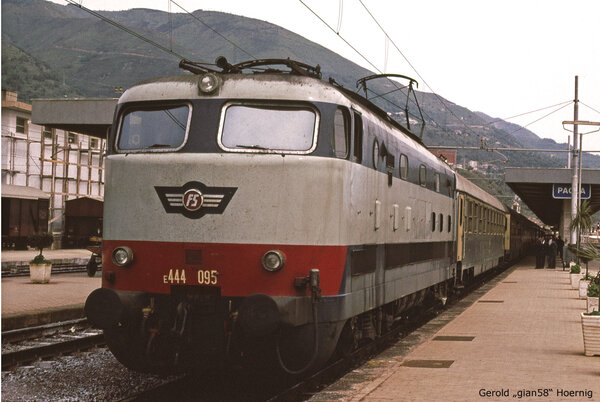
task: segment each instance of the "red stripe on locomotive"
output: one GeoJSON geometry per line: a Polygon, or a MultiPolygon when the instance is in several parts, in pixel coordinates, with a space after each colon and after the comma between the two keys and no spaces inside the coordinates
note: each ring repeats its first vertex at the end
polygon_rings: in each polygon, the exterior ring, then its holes
{"type": "Polygon", "coordinates": [[[299,277],[306,277],[311,269],[320,269],[320,284],[323,295],[338,295],[342,280],[347,250],[346,246],[269,245],[163,242],[106,240],[103,244],[103,287],[121,290],[168,294],[172,285],[205,286],[205,279],[212,281],[211,272],[217,271],[216,280],[223,296],[239,297],[259,293],[268,294],[272,296],[295,296],[307,294],[305,290],[299,290],[294,287],[294,278],[299,277]],[[261,259],[265,252],[274,249],[280,250],[285,254],[286,262],[284,268],[276,272],[269,272],[262,267],[261,259]],[[114,248],[119,246],[128,246],[134,251],[134,262],[128,267],[118,267],[112,262],[111,255],[114,248]],[[191,264],[186,264],[186,250],[200,251],[199,260],[191,264]],[[185,284],[181,279],[181,271],[185,269],[185,284]]]}

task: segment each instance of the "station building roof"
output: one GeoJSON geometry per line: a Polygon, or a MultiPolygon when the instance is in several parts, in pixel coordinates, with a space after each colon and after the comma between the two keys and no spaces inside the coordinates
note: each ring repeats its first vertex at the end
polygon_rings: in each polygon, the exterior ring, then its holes
{"type": "MultiPolygon", "coordinates": [[[[569,168],[505,168],[505,182],[546,225],[558,227],[563,209],[565,199],[553,198],[553,184],[570,184],[572,180],[573,170],[569,168]]],[[[593,213],[600,211],[600,169],[582,169],[581,183],[591,185],[590,205],[593,213]]]]}
{"type": "Polygon", "coordinates": [[[2,184],[1,189],[1,194],[3,198],[32,199],[30,200],[41,199],[49,199],[51,195],[39,189],[33,187],[16,185],[6,184],[2,184]]]}

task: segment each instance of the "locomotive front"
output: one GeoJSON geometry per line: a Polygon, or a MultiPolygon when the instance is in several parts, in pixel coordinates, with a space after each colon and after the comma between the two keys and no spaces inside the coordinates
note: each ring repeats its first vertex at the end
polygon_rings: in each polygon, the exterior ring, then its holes
{"type": "Polygon", "coordinates": [[[337,122],[336,105],[331,99],[343,98],[333,88],[313,78],[264,74],[255,76],[210,73],[198,76],[188,75],[143,82],[126,91],[119,101],[108,145],[106,164],[102,287],[89,295],[85,309],[90,322],[103,329],[111,352],[125,365],[138,371],[167,372],[181,367],[218,365],[227,359],[276,362],[291,374],[321,364],[332,352],[343,325],[338,304],[322,302],[335,299],[342,286],[347,250],[340,212],[348,201],[344,195],[344,163],[332,157],[332,133],[337,122]]]}

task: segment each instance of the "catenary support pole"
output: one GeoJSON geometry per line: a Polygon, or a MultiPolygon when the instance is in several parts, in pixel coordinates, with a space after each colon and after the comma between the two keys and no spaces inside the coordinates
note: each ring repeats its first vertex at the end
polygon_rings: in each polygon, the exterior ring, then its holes
{"type": "MultiPolygon", "coordinates": [[[[578,125],[574,123],[573,140],[573,160],[572,167],[573,175],[572,173],[571,212],[571,220],[572,222],[577,213],[580,190],[579,189],[579,177],[578,171],[579,167],[578,158],[582,155],[579,155],[578,140],[578,125]]],[[[578,76],[575,76],[575,88],[574,111],[574,121],[578,121],[578,76]]],[[[577,240],[577,231],[575,228],[571,233],[570,244],[576,244],[577,240]]]]}

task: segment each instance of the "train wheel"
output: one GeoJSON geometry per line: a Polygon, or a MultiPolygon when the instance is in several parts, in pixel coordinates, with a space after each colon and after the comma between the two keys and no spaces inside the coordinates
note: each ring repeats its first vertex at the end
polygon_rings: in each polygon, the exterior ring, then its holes
{"type": "Polygon", "coordinates": [[[175,372],[171,362],[168,358],[163,361],[150,361],[146,353],[147,339],[143,339],[139,336],[139,332],[129,327],[116,327],[103,330],[106,342],[111,352],[119,362],[129,369],[140,372],[158,374],[169,374],[175,372]]]}

